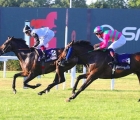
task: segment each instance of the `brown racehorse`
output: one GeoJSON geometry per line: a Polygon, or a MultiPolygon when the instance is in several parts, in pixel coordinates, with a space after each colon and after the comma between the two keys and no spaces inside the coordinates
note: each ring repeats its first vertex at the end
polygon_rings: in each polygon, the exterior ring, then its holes
{"type": "MultiPolygon", "coordinates": [[[[140,83],[140,52],[134,53],[135,54],[130,54],[130,69],[116,69],[113,74],[113,72],[112,68],[108,63],[112,61],[112,59],[109,53],[109,50],[104,51],[102,50],[98,50],[94,51],[93,48],[93,46],[90,42],[81,40],[82,41],[78,41],[71,43],[69,47],[72,47],[72,51],[73,51],[70,58],[71,59],[75,58],[73,57],[78,57],[82,62],[86,64],[86,63],[89,64],[88,71],[86,74],[84,74],[77,78],[77,80],[73,88],[73,93],[71,97],[69,97],[67,101],[69,101],[76,98],[79,93],[80,93],[94,81],[98,79],[98,78],[107,79],[114,78],[118,78],[126,76],[132,73],[135,73],[137,76],[140,83]],[[85,83],[75,92],[78,83],[81,78],[86,78],[86,79],[85,83]]],[[[65,55],[68,53],[63,53],[63,55],[65,55]]],[[[64,51],[66,51],[67,48],[66,47],[64,51]]],[[[61,72],[61,69],[57,71],[61,72]]],[[[66,56],[62,56],[64,57],[66,56]]]]}
{"type": "MultiPolygon", "coordinates": [[[[24,86],[27,87],[34,89],[40,86],[42,84],[30,85],[27,83],[32,80],[37,76],[43,74],[46,74],[52,72],[56,70],[56,60],[48,62],[45,62],[45,64],[44,73],[42,73],[42,62],[40,61],[38,61],[39,56],[36,50],[35,49],[31,50],[23,39],[19,38],[9,37],[8,38],[0,48],[0,55],[4,55],[2,54],[9,52],[14,52],[15,54],[18,58],[19,59],[22,70],[22,72],[20,72],[14,75],[13,80],[12,89],[13,87],[13,92],[16,93],[16,88],[15,84],[16,82],[16,78],[20,76],[25,77],[26,77],[25,81],[24,82],[24,86]]],[[[58,77],[58,73],[57,75],[56,73],[54,81],[44,90],[38,93],[40,95],[41,95],[46,92],[47,92],[53,87],[56,85],[61,83],[65,81],[65,79],[64,75],[61,75],[61,77],[58,77]],[[62,79],[59,79],[60,78],[62,79]]],[[[73,58],[75,59],[71,59],[70,63],[67,64],[67,66],[63,67],[64,72],[65,71],[70,69],[77,64],[77,59],[73,58]]],[[[64,48],[55,48],[55,49],[57,52],[59,57],[61,56],[61,52],[62,54],[64,48]]]]}

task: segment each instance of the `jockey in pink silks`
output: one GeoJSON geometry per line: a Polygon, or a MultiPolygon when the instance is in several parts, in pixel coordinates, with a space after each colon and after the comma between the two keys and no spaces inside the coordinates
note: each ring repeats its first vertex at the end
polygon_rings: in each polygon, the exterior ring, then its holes
{"type": "Polygon", "coordinates": [[[41,49],[43,54],[42,59],[45,59],[45,53],[46,47],[45,47],[50,40],[54,37],[54,32],[50,29],[47,27],[45,27],[37,29],[33,29],[27,25],[23,28],[23,31],[27,36],[34,37],[35,41],[36,39],[36,44],[32,47],[38,48],[36,49],[41,49]]]}
{"type": "Polygon", "coordinates": [[[108,46],[108,42],[112,42],[112,44],[107,48],[110,50],[110,54],[114,59],[114,61],[109,63],[110,64],[115,64],[117,63],[117,59],[116,58],[115,53],[114,51],[118,48],[122,46],[126,43],[126,39],[122,33],[117,31],[118,30],[103,30],[103,27],[99,26],[97,26],[94,30],[94,32],[99,39],[101,38],[103,41],[99,43],[94,45],[94,50],[97,50],[106,48],[108,46]]]}

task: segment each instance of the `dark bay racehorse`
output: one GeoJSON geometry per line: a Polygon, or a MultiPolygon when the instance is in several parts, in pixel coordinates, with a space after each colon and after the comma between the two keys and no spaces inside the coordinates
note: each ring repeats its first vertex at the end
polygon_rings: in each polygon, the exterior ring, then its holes
{"type": "MultiPolygon", "coordinates": [[[[56,67],[56,60],[48,62],[45,63],[44,73],[42,73],[42,62],[38,61],[39,56],[36,50],[31,50],[23,39],[19,38],[9,37],[8,38],[5,42],[0,48],[0,55],[1,55],[8,52],[14,52],[15,54],[18,58],[19,59],[22,70],[22,72],[20,72],[14,75],[13,80],[12,88],[13,88],[14,93],[16,93],[16,88],[15,84],[16,82],[16,78],[20,76],[25,77],[26,77],[25,81],[24,82],[24,86],[27,87],[34,89],[40,86],[42,84],[30,85],[29,86],[28,82],[35,78],[35,77],[39,75],[44,74],[51,73],[49,72],[55,71],[56,67]]],[[[50,90],[52,87],[65,81],[65,79],[63,75],[61,75],[60,80],[57,73],[53,82],[44,90],[38,93],[40,95],[41,95],[46,92],[50,90]]],[[[77,63],[77,59],[73,58],[75,59],[71,59],[70,63],[66,66],[63,68],[63,72],[64,71],[71,69],[77,63]]],[[[55,50],[57,51],[59,58],[64,48],[55,48],[55,50]]]]}
{"type": "MultiPolygon", "coordinates": [[[[78,78],[73,88],[73,93],[71,97],[69,97],[67,101],[69,101],[76,98],[79,93],[80,93],[94,81],[98,79],[98,78],[107,79],[114,78],[118,78],[126,76],[132,73],[135,73],[137,76],[140,83],[140,52],[134,53],[135,54],[130,54],[130,69],[116,69],[113,74],[112,69],[112,68],[108,63],[112,61],[112,59],[110,55],[108,50],[104,51],[100,50],[96,51],[93,50],[93,45],[89,44],[91,43],[87,41],[75,41],[77,42],[73,42],[70,46],[72,47],[73,51],[71,55],[71,59],[75,57],[78,57],[82,62],[86,64],[86,63],[89,64],[88,71],[86,74],[80,75],[82,76],[78,78]],[[81,78],[86,78],[86,79],[85,83],[75,92],[78,83],[81,78]]],[[[63,52],[63,55],[66,55],[66,53],[64,54],[63,52]]],[[[66,51],[68,50],[63,50],[66,51]]],[[[60,69],[59,72],[61,71],[60,69]]],[[[66,47],[65,49],[67,49],[66,47]]]]}

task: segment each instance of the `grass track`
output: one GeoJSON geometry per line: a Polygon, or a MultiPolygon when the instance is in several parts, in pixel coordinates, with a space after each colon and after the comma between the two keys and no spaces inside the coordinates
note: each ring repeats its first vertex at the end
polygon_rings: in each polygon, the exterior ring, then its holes
{"type": "MultiPolygon", "coordinates": [[[[139,83],[135,75],[130,75],[126,77],[115,80],[115,90],[111,91],[110,88],[110,80],[104,80],[100,79],[94,82],[74,100],[68,103],[64,100],[71,95],[70,82],[70,78],[69,74],[66,74],[66,89],[62,91],[62,85],[64,84],[59,85],[59,89],[57,91],[54,87],[49,93],[42,96],[38,96],[37,93],[42,90],[50,83],[51,83],[54,77],[54,73],[47,74],[40,79],[36,79],[30,82],[30,84],[42,83],[41,87],[34,90],[30,89],[23,89],[22,83],[24,78],[18,78],[16,86],[17,90],[17,94],[15,96],[12,92],[11,85],[12,81],[12,77],[15,72],[7,72],[7,78],[2,78],[2,72],[0,72],[1,75],[0,78],[0,120],[140,120],[140,103],[136,101],[140,98],[140,88],[139,83]]],[[[82,83],[80,81],[78,88],[82,83]]]]}

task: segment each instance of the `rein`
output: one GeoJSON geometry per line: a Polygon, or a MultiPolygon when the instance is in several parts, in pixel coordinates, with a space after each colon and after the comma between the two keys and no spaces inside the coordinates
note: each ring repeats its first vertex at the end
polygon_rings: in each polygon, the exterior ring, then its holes
{"type": "Polygon", "coordinates": [[[21,49],[17,49],[20,50],[30,50],[30,48],[23,48],[21,49]]]}
{"type": "Polygon", "coordinates": [[[87,54],[88,52],[88,54],[97,50],[90,50],[92,51],[88,51],[84,53],[83,53],[76,56],[81,56],[87,54]]]}
{"type": "MultiPolygon", "coordinates": [[[[88,51],[84,53],[78,55],[76,56],[80,56],[91,53],[92,52],[99,51],[97,50],[93,50],[95,49],[88,51]]],[[[104,49],[101,51],[106,51],[108,49],[104,49]]]]}

